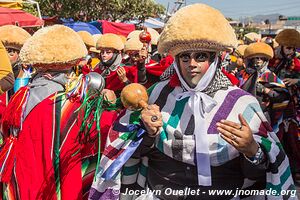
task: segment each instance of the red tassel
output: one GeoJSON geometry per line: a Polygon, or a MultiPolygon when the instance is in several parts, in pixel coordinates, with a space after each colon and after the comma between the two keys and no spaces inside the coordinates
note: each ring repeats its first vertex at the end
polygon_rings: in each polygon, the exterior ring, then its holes
{"type": "Polygon", "coordinates": [[[9,182],[10,179],[11,181],[11,176],[14,165],[15,153],[15,143],[17,139],[16,137],[12,136],[10,136],[10,137],[6,139],[4,144],[0,152],[0,181],[3,182],[9,182]]]}
{"type": "Polygon", "coordinates": [[[8,137],[10,134],[10,127],[13,127],[17,129],[21,129],[22,121],[22,117],[24,108],[24,104],[27,102],[28,94],[28,87],[22,87],[22,88],[18,90],[16,94],[14,94],[6,108],[2,118],[2,132],[4,136],[4,137],[8,137]]]}

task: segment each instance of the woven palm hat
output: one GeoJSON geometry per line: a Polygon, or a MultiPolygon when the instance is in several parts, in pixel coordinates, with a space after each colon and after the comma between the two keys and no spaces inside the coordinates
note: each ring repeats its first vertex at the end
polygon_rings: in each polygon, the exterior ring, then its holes
{"type": "Polygon", "coordinates": [[[121,40],[123,43],[124,45],[127,39],[126,37],[122,35],[117,35],[121,38],[121,40]]]}
{"type": "Polygon", "coordinates": [[[151,45],[157,45],[158,43],[159,37],[160,35],[155,29],[151,28],[147,28],[147,31],[150,33],[151,37],[151,45]]]}
{"type": "Polygon", "coordinates": [[[102,34],[94,34],[93,36],[92,34],[93,41],[94,39],[95,46],[94,47],[90,47],[89,51],[97,53],[101,53],[99,52],[101,51],[96,49],[96,44],[98,40],[102,37],[102,34]]]}
{"type": "Polygon", "coordinates": [[[242,40],[238,40],[238,45],[244,45],[244,41],[242,40]]]}
{"type": "Polygon", "coordinates": [[[247,45],[239,45],[235,51],[237,53],[241,56],[244,56],[245,49],[249,46],[247,45]]]}
{"type": "Polygon", "coordinates": [[[278,33],[279,34],[275,37],[275,41],[278,42],[279,45],[284,46],[293,47],[297,48],[300,47],[300,34],[297,30],[293,29],[285,29],[278,33]]]}
{"type": "Polygon", "coordinates": [[[252,32],[245,34],[245,40],[247,40],[251,42],[256,42],[261,40],[261,35],[254,32],[252,32]]]}
{"type": "MultiPolygon", "coordinates": [[[[155,29],[151,28],[147,28],[147,32],[149,32],[151,36],[151,45],[157,45],[158,43],[159,37],[160,35],[155,29]]],[[[141,32],[144,32],[141,30],[136,30],[131,32],[130,32],[128,36],[127,35],[127,40],[132,39],[130,38],[135,38],[139,39],[139,36],[141,32]]]]}
{"type": "Polygon", "coordinates": [[[95,34],[93,35],[92,36],[92,37],[94,41],[95,45],[96,44],[98,40],[102,37],[102,34],[95,34]]]}
{"type": "Polygon", "coordinates": [[[273,49],[267,44],[263,42],[255,42],[257,43],[252,43],[245,49],[244,56],[245,58],[249,58],[257,56],[263,56],[269,59],[273,58],[274,54],[273,49]]]}
{"type": "Polygon", "coordinates": [[[158,50],[160,54],[168,53],[174,57],[179,53],[184,51],[195,50],[219,51],[228,50],[229,48],[233,48],[237,46],[237,41],[236,36],[233,29],[229,23],[223,15],[217,10],[207,5],[203,4],[193,4],[180,9],[170,18],[162,32],[159,41],[158,46],[158,50]]]}
{"type": "Polygon", "coordinates": [[[130,39],[125,42],[124,49],[125,53],[127,51],[138,51],[142,49],[143,48],[143,44],[140,42],[138,38],[132,38],[130,39]]]}
{"type": "Polygon", "coordinates": [[[93,38],[91,34],[89,32],[85,31],[79,31],[77,32],[82,39],[85,44],[88,48],[91,47],[95,47],[96,43],[95,43],[93,38]]]}
{"type": "Polygon", "coordinates": [[[142,31],[143,30],[135,30],[131,32],[130,32],[127,37],[127,41],[128,40],[132,38],[139,38],[139,36],[142,31]]]}
{"type": "Polygon", "coordinates": [[[27,31],[20,27],[13,25],[6,25],[0,27],[0,39],[4,45],[4,46],[20,50],[24,44],[27,39],[31,37],[31,36],[27,31]]]}
{"type": "Polygon", "coordinates": [[[96,47],[98,50],[102,48],[110,48],[118,50],[120,50],[124,49],[124,45],[121,38],[118,35],[110,33],[106,33],[108,34],[103,34],[97,42],[96,45],[96,47]]]}
{"type": "Polygon", "coordinates": [[[19,55],[21,60],[24,64],[30,64],[38,69],[42,69],[46,70],[50,69],[55,70],[64,70],[69,69],[77,63],[79,59],[83,58],[87,55],[87,51],[86,47],[84,43],[78,34],[70,28],[62,25],[54,25],[52,26],[46,27],[39,30],[31,37],[26,41],[21,50],[19,55]]]}

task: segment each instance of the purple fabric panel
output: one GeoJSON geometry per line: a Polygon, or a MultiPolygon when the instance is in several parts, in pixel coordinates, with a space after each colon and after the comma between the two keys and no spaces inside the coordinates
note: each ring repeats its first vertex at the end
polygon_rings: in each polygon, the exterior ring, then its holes
{"type": "Polygon", "coordinates": [[[91,188],[90,191],[89,195],[89,199],[94,200],[118,200],[119,198],[119,194],[121,192],[116,190],[110,189],[105,190],[105,192],[100,192],[95,189],[96,188],[91,188]]]}
{"type": "Polygon", "coordinates": [[[239,98],[245,95],[251,95],[245,91],[241,89],[236,89],[234,90],[233,90],[228,93],[219,109],[216,113],[212,120],[208,129],[208,134],[216,134],[218,133],[216,123],[223,119],[226,119],[234,106],[239,98]]]}

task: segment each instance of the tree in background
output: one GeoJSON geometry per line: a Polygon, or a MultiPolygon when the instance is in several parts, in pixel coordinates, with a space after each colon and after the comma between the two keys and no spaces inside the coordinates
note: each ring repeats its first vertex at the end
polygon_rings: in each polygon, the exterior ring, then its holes
{"type": "Polygon", "coordinates": [[[86,0],[38,0],[41,10],[43,16],[57,16],[65,18],[73,18],[74,20],[87,21],[95,20],[100,19],[104,19],[114,21],[118,20],[122,22],[130,20],[136,20],[143,21],[149,17],[156,17],[164,13],[165,9],[163,5],[158,4],[152,0],[92,0],[94,1],[86,0]]]}

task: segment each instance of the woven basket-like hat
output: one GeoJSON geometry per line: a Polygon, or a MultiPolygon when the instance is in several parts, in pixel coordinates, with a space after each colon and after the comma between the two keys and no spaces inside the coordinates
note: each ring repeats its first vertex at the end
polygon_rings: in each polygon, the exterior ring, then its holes
{"type": "Polygon", "coordinates": [[[139,34],[143,31],[141,30],[135,30],[131,32],[127,35],[127,40],[131,39],[132,38],[139,38],[139,34]]]}
{"type": "Polygon", "coordinates": [[[274,54],[273,49],[267,44],[263,42],[255,42],[257,43],[252,43],[246,48],[244,53],[244,57],[247,58],[258,56],[263,56],[269,59],[273,58],[274,54]]]}
{"type": "Polygon", "coordinates": [[[19,55],[22,62],[26,64],[30,64],[37,68],[46,69],[61,70],[65,70],[70,68],[77,63],[77,61],[87,55],[87,50],[84,43],[78,34],[70,28],[62,25],[55,25],[40,29],[31,37],[26,41],[21,50],[19,55]]]}
{"type": "MultiPolygon", "coordinates": [[[[160,36],[158,32],[154,29],[150,28],[147,28],[147,31],[150,33],[151,37],[151,45],[156,45],[158,44],[159,36],[160,36]]],[[[139,39],[139,36],[141,32],[144,32],[141,30],[136,30],[131,32],[130,32],[128,36],[127,35],[127,40],[132,39],[130,38],[135,38],[139,39]]]]}
{"type": "Polygon", "coordinates": [[[160,35],[155,29],[151,28],[147,28],[147,31],[150,33],[151,37],[151,44],[153,45],[157,45],[158,43],[159,37],[160,35]]]}
{"type": "Polygon", "coordinates": [[[17,49],[21,49],[27,39],[31,37],[31,35],[26,31],[22,28],[14,25],[6,25],[0,27],[0,40],[3,42],[4,46],[13,48],[17,49]]]}
{"type": "Polygon", "coordinates": [[[233,29],[229,23],[223,15],[217,10],[207,5],[203,4],[194,4],[185,7],[177,11],[169,20],[161,33],[158,46],[158,50],[161,54],[165,53],[169,53],[174,57],[179,53],[184,51],[193,50],[199,50],[218,51],[227,50],[230,48],[237,46],[237,41],[236,36],[233,29]]]}
{"type": "Polygon", "coordinates": [[[239,45],[235,51],[237,53],[241,56],[244,56],[245,49],[249,46],[247,45],[246,45],[242,44],[244,45],[239,45]]]}
{"type": "Polygon", "coordinates": [[[125,42],[124,49],[125,53],[127,51],[138,51],[142,49],[143,48],[143,44],[140,42],[138,38],[132,38],[130,39],[125,42]]]}
{"type": "Polygon", "coordinates": [[[252,32],[245,34],[245,40],[247,40],[251,42],[256,42],[261,40],[261,35],[258,34],[254,32],[252,32]]]}
{"type": "Polygon", "coordinates": [[[95,47],[96,43],[95,43],[93,38],[91,34],[89,32],[85,31],[79,31],[77,32],[82,39],[86,46],[89,47],[95,47]]]}
{"type": "Polygon", "coordinates": [[[279,45],[284,46],[293,47],[297,48],[300,47],[300,34],[297,30],[293,29],[286,29],[282,31],[275,37],[275,41],[279,43],[279,45]]]}
{"type": "Polygon", "coordinates": [[[96,48],[98,49],[105,48],[110,48],[118,50],[120,50],[124,49],[124,44],[122,40],[118,35],[110,33],[106,33],[108,34],[103,34],[98,40],[96,44],[96,48]]]}

